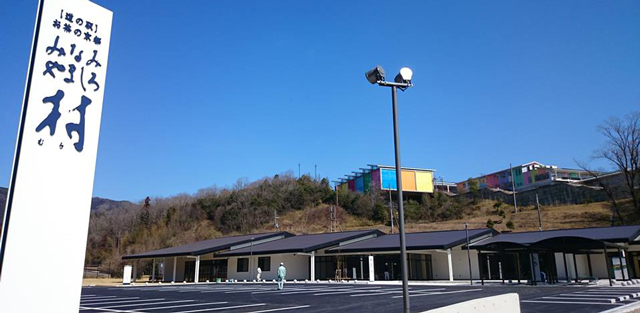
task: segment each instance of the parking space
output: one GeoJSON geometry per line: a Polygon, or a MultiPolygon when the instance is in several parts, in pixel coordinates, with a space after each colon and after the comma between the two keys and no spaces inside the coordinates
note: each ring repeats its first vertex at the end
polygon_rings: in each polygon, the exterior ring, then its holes
{"type": "MultiPolygon", "coordinates": [[[[113,287],[83,287],[80,312],[169,312],[178,313],[213,312],[318,312],[348,311],[352,313],[363,312],[394,312],[402,310],[402,288],[398,285],[355,284],[351,283],[316,284],[290,283],[286,285],[284,290],[276,290],[275,284],[193,284],[113,287]]],[[[412,311],[419,312],[477,298],[513,292],[520,293],[522,312],[565,312],[569,311],[598,312],[633,303],[640,299],[640,288],[619,287],[567,286],[562,287],[498,286],[411,286],[409,291],[411,299],[412,311]]]]}

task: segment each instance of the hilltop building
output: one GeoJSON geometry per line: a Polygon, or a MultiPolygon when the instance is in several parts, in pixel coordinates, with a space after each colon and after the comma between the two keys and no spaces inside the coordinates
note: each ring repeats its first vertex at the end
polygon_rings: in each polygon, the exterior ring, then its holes
{"type": "Polygon", "coordinates": [[[514,185],[517,192],[556,182],[574,182],[592,178],[594,177],[587,172],[582,170],[559,168],[553,165],[545,165],[536,161],[514,166],[510,169],[506,169],[496,172],[467,180],[457,184],[457,192],[462,193],[469,191],[469,181],[475,181],[479,189],[490,188],[497,188],[505,190],[512,190],[514,185]],[[512,185],[512,176],[515,182],[512,185]]]}
{"type": "MultiPolygon", "coordinates": [[[[349,191],[363,193],[367,193],[372,190],[397,191],[396,174],[395,166],[377,165],[368,164],[369,168],[362,168],[358,171],[354,171],[349,175],[336,181],[337,189],[341,191],[349,191]]],[[[434,174],[435,170],[418,168],[402,167],[402,187],[403,191],[409,194],[434,193],[434,174]]]]}

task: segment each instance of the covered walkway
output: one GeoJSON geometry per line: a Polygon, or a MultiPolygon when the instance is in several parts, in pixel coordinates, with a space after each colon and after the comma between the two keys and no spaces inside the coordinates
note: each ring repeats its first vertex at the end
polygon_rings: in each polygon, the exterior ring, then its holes
{"type": "Polygon", "coordinates": [[[601,278],[607,278],[611,286],[617,277],[626,280],[630,278],[628,268],[626,268],[629,244],[634,244],[640,233],[640,226],[625,226],[623,227],[575,229],[567,230],[530,232],[501,234],[472,244],[471,249],[478,251],[480,276],[483,284],[485,279],[519,281],[525,280],[534,285],[539,282],[558,283],[561,277],[567,283],[579,283],[584,279],[591,281],[601,278]]]}

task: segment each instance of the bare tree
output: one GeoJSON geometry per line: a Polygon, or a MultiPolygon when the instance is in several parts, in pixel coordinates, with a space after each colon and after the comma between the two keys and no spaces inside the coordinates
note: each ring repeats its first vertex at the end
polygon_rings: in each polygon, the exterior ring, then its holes
{"type": "Polygon", "coordinates": [[[625,222],[620,212],[620,208],[619,204],[616,199],[613,191],[610,184],[605,183],[605,182],[602,178],[604,171],[602,170],[594,170],[589,168],[587,164],[574,159],[574,161],[577,165],[577,166],[591,175],[599,186],[601,187],[607,196],[611,205],[612,214],[611,219],[611,226],[615,226],[615,221],[616,217],[619,221],[624,226],[625,222]]]}
{"type": "Polygon", "coordinates": [[[637,188],[640,175],[640,112],[631,112],[621,119],[617,117],[612,117],[606,120],[602,125],[598,126],[598,131],[605,136],[606,141],[603,147],[595,152],[594,157],[607,160],[613,163],[622,172],[634,208],[636,212],[640,212],[640,192],[637,188]]]}

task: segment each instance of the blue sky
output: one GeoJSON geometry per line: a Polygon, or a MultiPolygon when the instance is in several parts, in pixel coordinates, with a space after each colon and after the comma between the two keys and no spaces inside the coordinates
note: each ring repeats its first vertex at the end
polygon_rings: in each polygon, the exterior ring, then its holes
{"type": "MultiPolygon", "coordinates": [[[[317,163],[319,175],[333,180],[369,163],[393,164],[390,90],[368,84],[362,73],[378,64],[383,66],[391,79],[403,65],[414,69],[414,87],[399,95],[400,134],[403,165],[437,169],[436,175],[453,182],[533,160],[573,168],[573,158],[586,160],[602,141],[595,128],[605,117],[622,115],[640,107],[640,1],[158,1],[93,1],[115,12],[95,181],[94,196],[138,201],[146,196],[167,196],[211,186],[231,186],[239,177],[253,180],[301,167],[312,174],[317,163]]],[[[37,4],[36,0],[0,2],[4,23],[0,33],[2,74],[0,80],[0,186],[8,186],[37,4]]]]}

